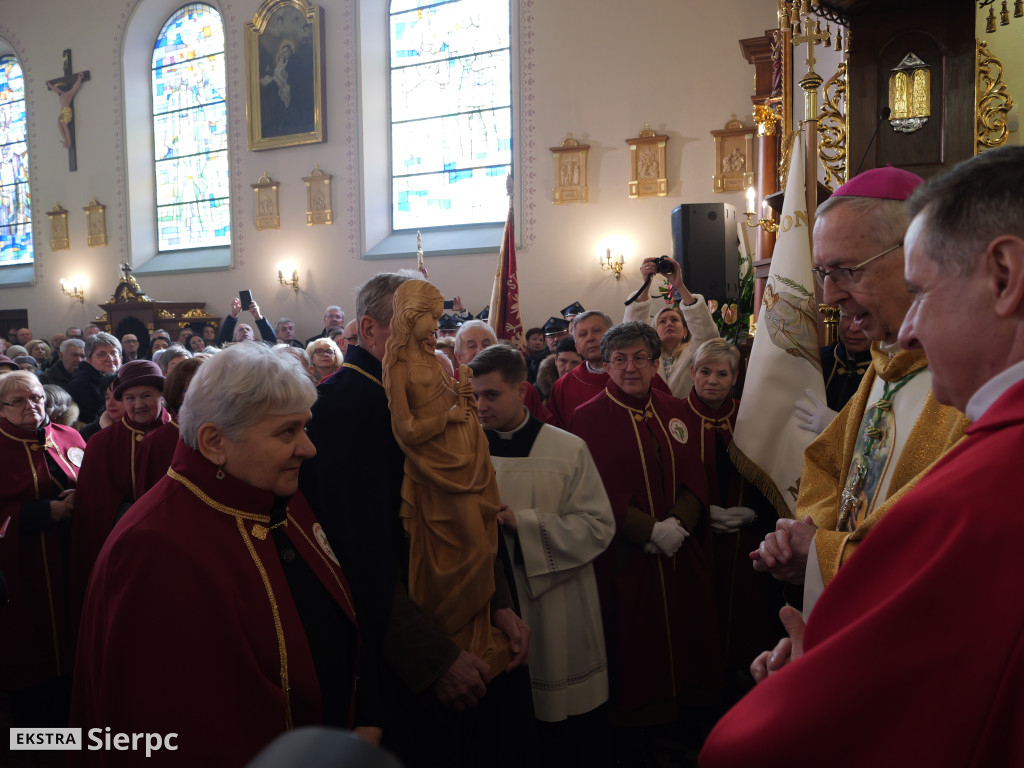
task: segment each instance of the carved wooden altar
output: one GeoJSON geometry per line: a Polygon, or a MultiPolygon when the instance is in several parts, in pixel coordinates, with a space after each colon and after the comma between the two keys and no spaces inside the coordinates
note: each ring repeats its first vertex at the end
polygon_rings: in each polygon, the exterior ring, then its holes
{"type": "Polygon", "coordinates": [[[200,334],[204,325],[219,327],[220,318],[209,314],[205,311],[205,302],[187,301],[153,301],[142,289],[131,273],[131,269],[126,263],[122,268],[123,275],[108,302],[98,306],[104,313],[93,321],[95,325],[119,338],[128,333],[136,333],[140,342],[140,355],[147,355],[149,335],[156,329],[166,330],[175,341],[179,333],[187,326],[200,334]]]}

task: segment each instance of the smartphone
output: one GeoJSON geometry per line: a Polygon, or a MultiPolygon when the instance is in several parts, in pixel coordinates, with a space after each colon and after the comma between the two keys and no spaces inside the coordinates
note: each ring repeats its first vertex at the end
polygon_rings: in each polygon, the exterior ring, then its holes
{"type": "Polygon", "coordinates": [[[454,301],[452,300],[447,300],[443,302],[443,308],[446,309],[453,309],[454,305],[454,301]]]}
{"type": "Polygon", "coordinates": [[[240,290],[239,295],[241,306],[243,310],[247,310],[253,302],[252,293],[250,289],[240,290]]]}

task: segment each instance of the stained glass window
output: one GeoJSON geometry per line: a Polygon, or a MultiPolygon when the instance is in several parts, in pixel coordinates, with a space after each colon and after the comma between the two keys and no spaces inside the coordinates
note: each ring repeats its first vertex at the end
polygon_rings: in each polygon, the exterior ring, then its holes
{"type": "Polygon", "coordinates": [[[230,211],[227,113],[225,79],[224,31],[220,15],[212,6],[194,3],[179,9],[163,27],[157,39],[152,59],[152,80],[158,248],[162,252],[230,244],[230,211]]]}
{"type": "Polygon", "coordinates": [[[31,203],[29,184],[29,160],[26,136],[26,108],[22,67],[13,55],[0,56],[0,265],[33,263],[34,254],[32,238],[31,203]]]}
{"type": "Polygon", "coordinates": [[[390,34],[393,230],[503,222],[509,209],[504,182],[512,167],[510,9],[509,0],[392,0],[390,11],[390,34]]]}

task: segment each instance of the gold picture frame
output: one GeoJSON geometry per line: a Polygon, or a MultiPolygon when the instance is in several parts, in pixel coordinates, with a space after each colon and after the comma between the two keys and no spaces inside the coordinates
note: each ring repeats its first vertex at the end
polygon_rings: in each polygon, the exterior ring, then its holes
{"type": "Polygon", "coordinates": [[[51,238],[51,248],[53,251],[69,249],[70,245],[67,212],[58,201],[47,214],[50,220],[51,238]]]}
{"type": "Polygon", "coordinates": [[[323,172],[317,165],[308,177],[303,177],[307,190],[307,226],[322,224],[333,224],[331,181],[332,176],[323,172]]]}
{"type": "Polygon", "coordinates": [[[648,122],[637,137],[626,140],[630,150],[630,165],[631,175],[629,183],[629,198],[657,196],[667,196],[668,186],[666,167],[666,144],[669,138],[667,135],[657,135],[648,122]]]}
{"type": "Polygon", "coordinates": [[[105,219],[105,205],[100,203],[93,197],[88,205],[82,208],[86,212],[87,224],[87,241],[89,247],[106,246],[108,242],[107,237],[105,219]]]}
{"type": "Polygon", "coordinates": [[[245,38],[247,97],[248,149],[262,150],[322,142],[326,140],[324,76],[322,9],[303,0],[265,0],[246,27],[245,38]]]}
{"type": "Polygon", "coordinates": [[[746,126],[733,114],[722,129],[710,131],[714,139],[716,154],[715,164],[716,171],[713,177],[713,190],[718,193],[744,190],[754,185],[755,173],[754,136],[758,128],[746,126]]]}
{"type": "Polygon", "coordinates": [[[255,228],[259,231],[270,229],[280,229],[279,200],[279,183],[271,179],[265,173],[256,183],[251,185],[255,195],[255,216],[254,220],[255,228]]]}
{"type": "Polygon", "coordinates": [[[587,157],[590,146],[578,142],[570,132],[560,147],[550,147],[554,160],[554,175],[553,202],[557,204],[578,203],[589,203],[587,157]]]}

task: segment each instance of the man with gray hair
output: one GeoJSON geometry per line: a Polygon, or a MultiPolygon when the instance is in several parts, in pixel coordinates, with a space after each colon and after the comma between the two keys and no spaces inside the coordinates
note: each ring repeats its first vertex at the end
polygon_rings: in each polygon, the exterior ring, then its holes
{"type": "Polygon", "coordinates": [[[103,407],[105,399],[102,384],[102,375],[106,373],[114,373],[120,368],[122,350],[120,342],[111,334],[101,331],[86,337],[84,344],[85,359],[78,365],[66,389],[80,408],[80,420],[87,424],[93,422],[103,407]]]}
{"type": "Polygon", "coordinates": [[[1020,579],[1019,546],[1024,530],[1019,503],[1020,449],[1024,436],[1024,147],[1009,146],[979,154],[917,189],[906,204],[913,221],[906,232],[903,274],[912,299],[897,336],[903,349],[927,351],[935,400],[965,412],[972,422],[965,437],[898,502],[829,585],[803,631],[801,624],[775,655],[792,662],[759,685],[720,721],[701,754],[701,766],[886,765],[1021,765],[1024,761],[1024,631],[1024,580],[1020,579]]]}
{"type": "Polygon", "coordinates": [[[278,342],[304,350],[305,348],[295,337],[295,327],[293,322],[290,318],[282,317],[275,326],[275,330],[278,342]]]}
{"type": "Polygon", "coordinates": [[[455,355],[460,365],[468,364],[479,352],[498,342],[495,332],[486,322],[479,320],[469,320],[462,324],[455,336],[455,355]]]}
{"type": "Polygon", "coordinates": [[[336,328],[344,328],[345,324],[345,313],[338,305],[331,305],[326,308],[324,318],[324,329],[319,333],[305,340],[305,346],[317,339],[326,337],[331,329],[336,328]]]}
{"type": "Polygon", "coordinates": [[[85,358],[85,342],[75,338],[67,338],[59,347],[59,359],[40,376],[41,383],[55,385],[67,390],[76,369],[85,358]]]}
{"type": "MultiPolygon", "coordinates": [[[[350,580],[368,641],[380,652],[382,685],[392,718],[401,726],[385,730],[385,743],[405,760],[422,756],[426,744],[410,730],[428,728],[421,709],[440,705],[459,711],[476,706],[487,690],[486,663],[453,643],[442,628],[435,625],[409,597],[406,586],[408,558],[399,512],[406,457],[394,438],[388,401],[382,383],[382,364],[393,311],[393,295],[401,284],[419,275],[381,272],[368,280],[357,292],[358,346],[350,345],[342,369],[319,385],[308,433],[317,449],[317,456],[302,465],[300,488],[313,507],[350,580]],[[349,482],[338,482],[339,471],[349,482]]],[[[497,583],[491,610],[512,605],[506,582],[497,583]]]]}

